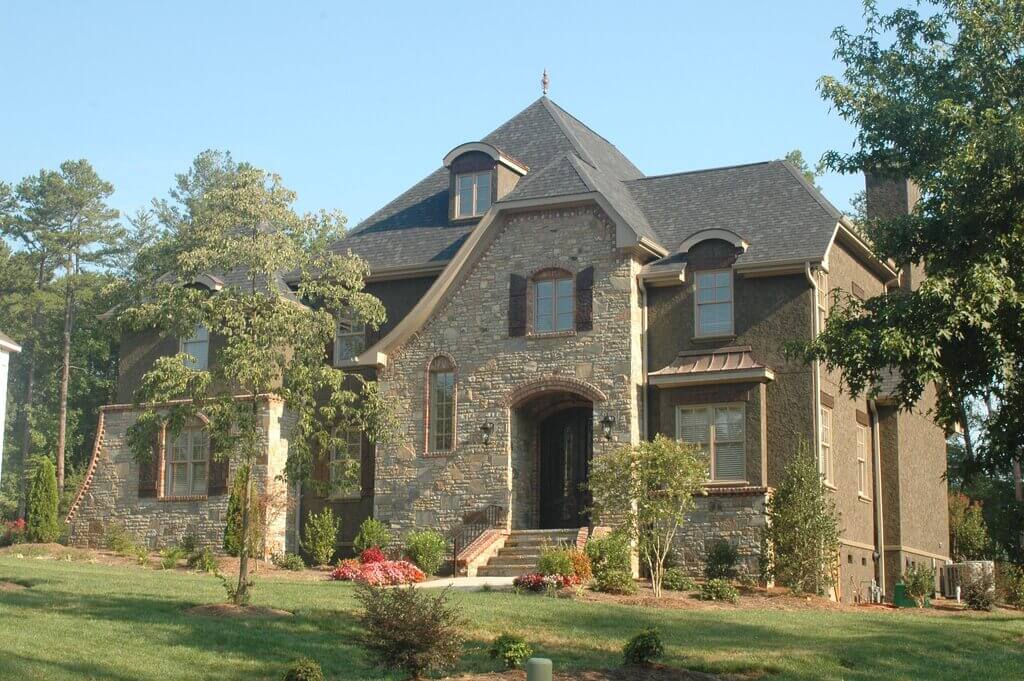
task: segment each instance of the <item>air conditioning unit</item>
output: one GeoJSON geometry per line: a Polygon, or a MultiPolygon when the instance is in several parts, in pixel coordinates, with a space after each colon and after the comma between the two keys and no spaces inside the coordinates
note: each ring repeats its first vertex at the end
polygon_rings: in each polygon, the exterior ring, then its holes
{"type": "Polygon", "coordinates": [[[971,580],[986,574],[994,577],[994,561],[967,561],[960,563],[948,564],[940,567],[940,584],[943,595],[947,598],[956,598],[956,591],[958,586],[962,588],[971,580]]]}

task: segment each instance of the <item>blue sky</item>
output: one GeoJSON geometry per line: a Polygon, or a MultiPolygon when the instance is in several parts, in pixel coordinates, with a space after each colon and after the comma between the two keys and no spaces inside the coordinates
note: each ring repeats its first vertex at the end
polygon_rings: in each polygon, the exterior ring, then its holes
{"type": "MultiPolygon", "coordinates": [[[[443,155],[457,144],[478,139],[539,97],[542,68],[551,74],[551,98],[611,141],[649,175],[779,158],[797,147],[813,162],[827,149],[849,150],[855,133],[816,94],[816,78],[839,72],[829,34],[836,25],[861,26],[859,0],[706,3],[688,2],[341,3],[311,2],[72,2],[7,0],[0,16],[0,69],[5,84],[0,113],[0,179],[11,182],[68,158],[86,157],[116,189],[112,205],[128,213],[163,195],[199,151],[213,147],[277,173],[298,193],[300,210],[342,209],[354,224],[440,165],[443,155]]],[[[860,176],[827,176],[819,182],[840,210],[863,184],[860,176]]]]}

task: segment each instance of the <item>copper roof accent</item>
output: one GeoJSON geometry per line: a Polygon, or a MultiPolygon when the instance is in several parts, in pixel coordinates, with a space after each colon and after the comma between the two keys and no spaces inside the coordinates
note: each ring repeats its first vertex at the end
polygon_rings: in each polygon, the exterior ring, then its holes
{"type": "Polygon", "coordinates": [[[672,363],[661,369],[648,374],[652,383],[664,385],[678,383],[702,383],[772,380],[774,375],[771,369],[756,361],[749,346],[734,346],[721,348],[709,351],[703,350],[680,352],[672,363]]]}

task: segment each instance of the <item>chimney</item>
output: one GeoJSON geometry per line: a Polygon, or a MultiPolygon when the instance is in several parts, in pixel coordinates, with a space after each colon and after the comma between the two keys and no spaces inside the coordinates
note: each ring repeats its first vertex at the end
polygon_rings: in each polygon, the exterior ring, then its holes
{"type": "MultiPolygon", "coordinates": [[[[913,181],[905,178],[892,178],[869,172],[865,172],[865,185],[866,210],[868,219],[888,219],[910,214],[920,198],[920,189],[913,181]]],[[[907,291],[916,289],[925,276],[923,263],[900,265],[900,286],[907,291]]]]}

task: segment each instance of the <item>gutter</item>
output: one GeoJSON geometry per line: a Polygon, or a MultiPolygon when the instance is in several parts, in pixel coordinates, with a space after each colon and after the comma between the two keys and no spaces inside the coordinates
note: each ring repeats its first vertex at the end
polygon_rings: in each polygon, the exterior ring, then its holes
{"type": "Polygon", "coordinates": [[[877,402],[873,398],[868,400],[868,406],[871,414],[873,459],[874,489],[874,504],[877,544],[879,585],[881,594],[884,600],[886,593],[886,577],[884,541],[883,503],[881,479],[882,473],[881,469],[880,430],[877,402]]]}
{"type": "MultiPolygon", "coordinates": [[[[820,433],[820,360],[816,359],[813,361],[812,380],[812,402],[814,431],[813,436],[813,448],[819,471],[823,476],[824,472],[821,468],[820,433]]],[[[812,294],[811,309],[811,339],[816,338],[819,332],[817,306],[818,285],[812,273],[810,261],[805,261],[804,266],[805,275],[811,287],[812,294]]]]}

